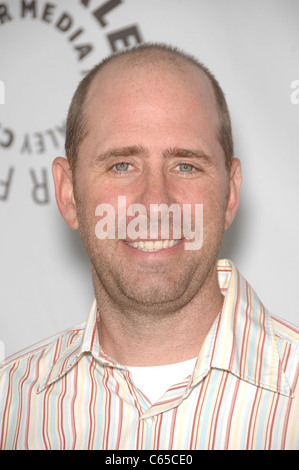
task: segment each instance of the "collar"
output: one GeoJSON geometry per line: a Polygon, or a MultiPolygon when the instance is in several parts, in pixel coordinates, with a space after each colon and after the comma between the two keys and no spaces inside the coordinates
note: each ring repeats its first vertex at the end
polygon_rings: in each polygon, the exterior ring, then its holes
{"type": "Polygon", "coordinates": [[[81,359],[85,354],[90,354],[100,363],[104,366],[117,367],[115,368],[125,369],[125,367],[117,363],[111,358],[105,354],[100,345],[98,333],[98,320],[96,299],[94,300],[91,307],[87,320],[85,323],[63,333],[55,341],[50,344],[45,352],[44,357],[49,357],[50,367],[47,374],[42,379],[37,390],[38,394],[40,392],[69,372],[81,359]],[[56,359],[56,350],[60,350],[60,353],[56,359]]]}
{"type": "Polygon", "coordinates": [[[220,260],[217,264],[218,280],[221,291],[225,297],[222,310],[213,325],[201,349],[191,382],[191,387],[200,381],[207,372],[207,367],[225,370],[254,385],[291,397],[293,393],[283,369],[279,355],[278,344],[271,316],[257,296],[254,290],[239,272],[230,260],[220,260]]]}
{"type": "MultiPolygon", "coordinates": [[[[231,261],[227,260],[220,260],[217,264],[218,280],[221,291],[225,297],[223,307],[221,312],[215,321],[201,348],[197,362],[189,384],[192,388],[206,375],[211,368],[216,368],[228,371],[242,379],[255,385],[288,396],[292,396],[291,388],[285,375],[280,361],[277,342],[271,317],[248,282],[244,279],[231,261]]],[[[76,365],[85,354],[90,354],[102,365],[126,370],[126,368],[116,362],[101,349],[98,334],[98,321],[96,300],[94,300],[86,323],[59,336],[57,340],[49,345],[44,357],[49,356],[50,369],[38,386],[38,393],[63,376],[76,365]],[[57,358],[57,349],[61,351],[57,358]]]]}

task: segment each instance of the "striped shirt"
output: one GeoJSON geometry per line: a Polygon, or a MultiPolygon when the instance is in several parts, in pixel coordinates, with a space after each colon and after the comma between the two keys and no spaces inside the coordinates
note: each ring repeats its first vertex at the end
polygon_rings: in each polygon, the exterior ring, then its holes
{"type": "Polygon", "coordinates": [[[251,287],[229,260],[220,260],[218,264],[219,285],[225,298],[222,311],[216,319],[202,346],[193,372],[182,381],[171,386],[157,402],[151,403],[143,393],[135,387],[128,369],[105,355],[100,346],[97,325],[97,305],[93,303],[87,322],[17,354],[3,365],[0,374],[0,449],[86,449],[139,450],[256,449],[299,449],[299,389],[298,385],[299,361],[298,329],[277,317],[270,316],[251,287]]]}

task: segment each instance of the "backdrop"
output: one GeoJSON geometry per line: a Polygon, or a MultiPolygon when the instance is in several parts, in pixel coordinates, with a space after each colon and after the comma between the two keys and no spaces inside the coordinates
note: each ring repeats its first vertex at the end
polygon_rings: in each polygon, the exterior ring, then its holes
{"type": "Polygon", "coordinates": [[[286,320],[299,324],[297,309],[299,251],[298,247],[299,231],[298,213],[299,189],[298,127],[299,119],[299,2],[295,0],[112,0],[72,0],[34,1],[11,0],[0,3],[0,286],[0,359],[55,333],[86,319],[93,297],[89,265],[77,233],[68,228],[57,210],[51,172],[52,160],[59,155],[63,155],[64,132],[67,109],[77,84],[87,70],[111,52],[145,41],[167,42],[195,55],[212,70],[225,90],[233,121],[236,155],[242,160],[243,174],[242,202],[233,226],[226,233],[220,256],[230,258],[253,286],[269,310],[286,320]]]}

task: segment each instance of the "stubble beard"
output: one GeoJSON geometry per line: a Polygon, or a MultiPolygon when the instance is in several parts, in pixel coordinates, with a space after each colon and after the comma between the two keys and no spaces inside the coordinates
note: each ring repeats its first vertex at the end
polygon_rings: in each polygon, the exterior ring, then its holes
{"type": "Polygon", "coordinates": [[[124,265],[117,255],[117,250],[109,249],[107,244],[117,246],[118,240],[109,240],[99,241],[87,227],[86,221],[81,221],[80,228],[81,237],[91,263],[94,288],[97,300],[101,299],[103,304],[110,306],[124,313],[143,315],[150,317],[159,315],[160,317],[169,315],[182,309],[202,290],[215,268],[218,253],[221,243],[220,236],[217,244],[207,250],[203,247],[197,255],[193,252],[186,252],[183,264],[167,269],[162,263],[154,269],[146,270],[141,264],[137,266],[124,265]]]}
{"type": "Polygon", "coordinates": [[[111,301],[119,306],[122,311],[135,312],[139,314],[154,315],[166,315],[180,309],[193,298],[197,291],[197,286],[192,287],[192,280],[195,274],[190,271],[184,270],[184,276],[180,270],[174,273],[169,273],[162,269],[157,269],[156,272],[148,272],[136,269],[123,270],[110,266],[109,271],[103,271],[102,267],[105,260],[98,259],[98,263],[93,259],[93,276],[95,288],[100,285],[105,291],[111,301]]]}
{"type": "Polygon", "coordinates": [[[222,240],[224,229],[224,223],[219,227],[219,222],[214,224],[209,233],[204,232],[209,243],[205,243],[199,251],[185,251],[184,259],[180,265],[173,266],[169,269],[162,263],[153,269],[147,270],[142,266],[130,266],[130,262],[122,264],[117,250],[110,247],[117,247],[118,240],[98,240],[95,235],[93,226],[89,222],[89,218],[80,200],[76,194],[77,213],[81,238],[91,264],[94,288],[97,300],[102,299],[104,304],[109,304],[120,311],[140,314],[165,316],[178,311],[188,304],[201,291],[211,275],[216,272],[216,263],[222,240]]]}

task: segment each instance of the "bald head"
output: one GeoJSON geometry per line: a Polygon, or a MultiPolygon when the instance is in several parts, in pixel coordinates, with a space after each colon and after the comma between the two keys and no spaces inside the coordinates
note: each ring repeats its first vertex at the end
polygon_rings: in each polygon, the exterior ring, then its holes
{"type": "Polygon", "coordinates": [[[193,57],[168,46],[157,44],[146,44],[108,57],[93,68],[80,83],[75,93],[69,110],[66,129],[66,139],[65,143],[66,155],[74,173],[80,145],[88,133],[90,124],[89,104],[93,102],[96,95],[100,95],[104,99],[113,99],[113,82],[126,79],[128,92],[137,93],[138,87],[138,81],[135,74],[138,70],[138,76],[152,75],[150,79],[156,82],[166,82],[166,75],[175,74],[186,87],[186,81],[189,87],[209,100],[209,110],[215,115],[211,118],[215,121],[216,134],[225,156],[225,163],[228,170],[234,153],[230,117],[224,94],[215,78],[207,68],[193,57]]]}

